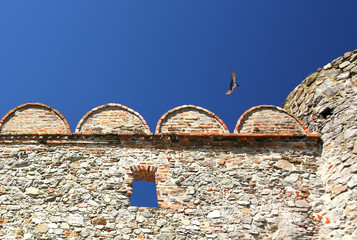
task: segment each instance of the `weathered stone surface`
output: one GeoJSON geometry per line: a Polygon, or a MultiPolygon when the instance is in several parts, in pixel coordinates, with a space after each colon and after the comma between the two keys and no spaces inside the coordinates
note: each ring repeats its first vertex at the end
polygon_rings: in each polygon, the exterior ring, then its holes
{"type": "Polygon", "coordinates": [[[38,188],[30,187],[31,188],[26,188],[26,194],[37,195],[41,194],[40,193],[40,190],[38,188]]]}
{"type": "Polygon", "coordinates": [[[67,221],[68,225],[72,226],[76,226],[78,227],[83,226],[84,222],[84,220],[83,216],[82,216],[78,214],[71,214],[67,219],[67,221]]]}
{"type": "MultiPolygon", "coordinates": [[[[145,123],[135,112],[136,126],[121,120],[115,121],[108,127],[96,126],[96,120],[105,126],[109,118],[106,111],[95,111],[91,125],[83,120],[82,125],[88,133],[44,135],[0,135],[0,168],[1,238],[56,239],[278,239],[353,239],[357,234],[356,174],[357,170],[356,77],[354,70],[357,52],[353,52],[337,59],[309,77],[289,95],[284,106],[290,113],[294,113],[304,121],[311,132],[322,134],[322,138],[308,133],[297,119],[277,107],[258,107],[247,113],[244,119],[247,123],[244,134],[226,136],[227,130],[222,122],[210,112],[192,107],[171,112],[168,118],[162,118],[161,126],[165,130],[157,134],[148,135],[145,123]],[[130,199],[134,190],[132,184],[135,179],[155,182],[159,208],[152,208],[131,206],[130,199]],[[267,120],[274,122],[273,127],[267,125],[267,120]],[[177,134],[179,129],[186,129],[177,134]],[[190,128],[195,135],[191,136],[190,128]],[[136,132],[137,127],[142,129],[136,132]]],[[[125,107],[114,111],[116,117],[127,117],[125,107]]]]}
{"type": "MultiPolygon", "coordinates": [[[[66,136],[65,143],[45,146],[34,141],[31,145],[17,143],[0,150],[0,158],[10,163],[17,161],[17,156],[9,154],[25,148],[30,159],[46,159],[42,161],[27,160],[30,164],[23,168],[0,168],[0,173],[5,180],[2,186],[4,194],[0,195],[4,223],[15,214],[19,214],[15,225],[23,226],[25,233],[32,233],[31,238],[90,238],[107,234],[109,239],[119,235],[129,240],[138,237],[149,238],[159,235],[168,239],[179,238],[188,238],[193,239],[197,236],[211,235],[217,237],[238,236],[243,239],[254,234],[264,238],[270,234],[264,230],[266,226],[272,227],[279,222],[279,211],[266,211],[266,209],[280,209],[284,212],[289,210],[291,201],[299,200],[299,196],[294,192],[303,189],[303,185],[315,186],[315,168],[308,165],[314,162],[320,145],[315,141],[298,138],[294,140],[272,142],[243,142],[236,148],[236,142],[226,142],[213,146],[214,142],[205,143],[198,147],[192,144],[178,143],[186,151],[178,150],[170,143],[152,142],[151,138],[108,145],[96,144],[102,138],[97,138],[89,145],[85,145],[90,139],[76,140],[71,148],[66,136]],[[159,202],[159,208],[142,208],[130,206],[131,182],[135,178],[145,177],[145,174],[133,174],[133,171],[148,171],[156,182],[159,202]],[[284,178],[294,175],[294,181],[287,183],[284,178]],[[276,162],[285,163],[280,166],[288,170],[274,166],[276,162]],[[260,224],[256,224],[256,219],[266,219],[260,224]],[[302,171],[300,168],[302,163],[307,164],[302,171]],[[292,163],[280,161],[288,158],[292,163]],[[165,146],[157,148],[158,144],[165,146]],[[27,220],[30,224],[23,224],[27,220]]],[[[305,211],[305,207],[293,206],[301,212],[305,211]]]]}
{"type": "Polygon", "coordinates": [[[346,79],[350,76],[350,72],[346,72],[342,73],[335,78],[338,80],[342,80],[346,79]]]}
{"type": "Polygon", "coordinates": [[[295,203],[296,207],[303,208],[309,208],[310,206],[311,205],[307,202],[305,201],[307,200],[297,200],[295,203]]]}
{"type": "Polygon", "coordinates": [[[276,167],[287,171],[291,171],[295,169],[294,165],[289,162],[290,161],[284,160],[279,160],[275,165],[276,167]]]}
{"type": "Polygon", "coordinates": [[[207,218],[220,218],[221,217],[221,213],[217,210],[215,210],[213,211],[209,213],[208,212],[207,218]]]}
{"type": "Polygon", "coordinates": [[[97,217],[99,218],[95,218],[92,220],[92,224],[97,225],[106,225],[107,223],[106,219],[103,217],[97,217]]]}
{"type": "Polygon", "coordinates": [[[48,231],[48,225],[46,224],[40,224],[36,226],[34,233],[44,233],[48,231]]]}
{"type": "Polygon", "coordinates": [[[342,62],[339,66],[339,68],[344,68],[350,64],[350,62],[349,61],[346,61],[342,62]]]}
{"type": "Polygon", "coordinates": [[[353,187],[357,186],[357,175],[355,175],[357,174],[353,175],[347,184],[348,187],[351,188],[355,188],[353,187]]]}
{"type": "Polygon", "coordinates": [[[314,73],[310,75],[306,78],[305,82],[306,80],[306,85],[309,86],[315,81],[318,75],[318,73],[314,73]]]}
{"type": "Polygon", "coordinates": [[[357,72],[357,66],[356,66],[352,68],[351,71],[352,73],[356,74],[357,72]]]}
{"type": "Polygon", "coordinates": [[[356,175],[357,169],[356,159],[357,149],[357,120],[356,116],[357,106],[357,90],[356,86],[357,80],[357,70],[355,61],[357,57],[357,50],[347,53],[328,64],[319,72],[316,80],[312,82],[309,88],[311,91],[307,94],[300,93],[300,97],[296,97],[298,86],[289,96],[283,106],[285,109],[303,119],[310,131],[322,134],[323,146],[321,157],[317,158],[317,176],[322,182],[320,191],[323,195],[311,202],[318,212],[326,215],[320,215],[321,229],[318,233],[318,237],[326,239],[353,239],[354,233],[357,226],[355,219],[350,212],[357,207],[355,199],[357,195],[356,185],[357,185],[356,175]],[[304,103],[310,107],[305,109],[303,105],[297,103],[304,103]],[[308,96],[314,94],[314,98],[308,96]],[[344,216],[344,212],[350,213],[344,216]]]}

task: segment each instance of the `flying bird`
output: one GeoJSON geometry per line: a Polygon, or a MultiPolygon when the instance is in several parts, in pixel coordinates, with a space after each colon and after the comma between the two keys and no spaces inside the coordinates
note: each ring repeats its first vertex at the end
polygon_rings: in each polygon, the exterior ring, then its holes
{"type": "Polygon", "coordinates": [[[230,88],[226,93],[226,95],[230,95],[233,92],[234,88],[238,87],[239,85],[236,81],[236,74],[234,70],[232,70],[231,73],[231,77],[230,88]]]}

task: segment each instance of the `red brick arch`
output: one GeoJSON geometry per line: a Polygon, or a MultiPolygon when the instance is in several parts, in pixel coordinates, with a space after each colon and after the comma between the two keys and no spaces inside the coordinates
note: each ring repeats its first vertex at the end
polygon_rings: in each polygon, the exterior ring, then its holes
{"type": "Polygon", "coordinates": [[[305,135],[311,135],[307,128],[301,120],[295,116],[289,113],[285,110],[279,107],[272,105],[260,105],[251,108],[246,111],[239,119],[237,123],[235,128],[234,133],[264,134],[274,134],[305,135]]]}
{"type": "Polygon", "coordinates": [[[157,124],[155,133],[177,133],[200,134],[228,134],[229,130],[225,124],[217,115],[210,111],[201,107],[193,105],[183,105],[172,109],[165,113],[159,120],[157,124]]]}
{"type": "Polygon", "coordinates": [[[63,115],[57,110],[52,108],[47,105],[40,103],[27,103],[19,106],[11,110],[1,119],[0,124],[0,133],[23,134],[67,134],[71,132],[69,125],[67,121],[63,115]],[[17,116],[17,113],[27,110],[33,108],[34,112],[29,111],[25,114],[21,116],[17,116]],[[10,124],[9,128],[6,127],[10,124]],[[40,110],[43,113],[39,113],[40,110]]]}
{"type": "Polygon", "coordinates": [[[131,133],[141,133],[150,134],[150,129],[147,123],[143,117],[137,112],[132,109],[120,104],[116,103],[108,103],[94,108],[84,115],[77,125],[75,132],[87,133],[100,133],[97,129],[101,127],[106,127],[105,133],[126,134],[131,133]],[[130,130],[125,129],[125,124],[132,124],[136,127],[130,130]],[[108,114],[110,115],[110,111],[117,111],[114,116],[107,116],[108,114]]]}
{"type": "Polygon", "coordinates": [[[155,173],[157,172],[157,168],[153,166],[142,165],[138,165],[136,166],[132,166],[131,169],[133,176],[132,174],[132,179],[135,180],[150,181],[155,182],[155,173]]]}

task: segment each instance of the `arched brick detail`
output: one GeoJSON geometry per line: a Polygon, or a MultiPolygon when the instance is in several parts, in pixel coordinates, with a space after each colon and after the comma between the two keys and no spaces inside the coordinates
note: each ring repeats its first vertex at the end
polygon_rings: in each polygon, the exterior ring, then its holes
{"type": "Polygon", "coordinates": [[[170,110],[161,117],[158,122],[155,133],[177,133],[200,134],[228,134],[229,132],[227,127],[223,121],[216,115],[212,112],[208,110],[198,106],[190,105],[183,105],[170,110]]]}
{"type": "Polygon", "coordinates": [[[137,112],[123,105],[115,103],[111,103],[103,105],[94,108],[85,115],[79,122],[76,128],[75,132],[79,132],[87,134],[130,134],[141,133],[150,134],[150,130],[144,118],[137,112]]]}
{"type": "Polygon", "coordinates": [[[26,103],[15,108],[11,110],[4,116],[0,122],[0,130],[1,134],[67,134],[71,132],[67,121],[64,117],[59,111],[52,108],[44,104],[40,103],[26,103]]]}
{"type": "Polygon", "coordinates": [[[133,180],[135,180],[150,181],[155,182],[155,173],[157,172],[157,168],[153,166],[142,165],[138,165],[136,166],[132,166],[131,169],[133,176],[132,175],[133,180]]]}
{"type": "Polygon", "coordinates": [[[271,105],[259,105],[251,108],[244,113],[239,119],[235,128],[234,133],[264,134],[270,135],[271,134],[276,134],[283,135],[281,134],[298,135],[310,135],[310,133],[306,127],[301,120],[279,107],[271,105]]]}

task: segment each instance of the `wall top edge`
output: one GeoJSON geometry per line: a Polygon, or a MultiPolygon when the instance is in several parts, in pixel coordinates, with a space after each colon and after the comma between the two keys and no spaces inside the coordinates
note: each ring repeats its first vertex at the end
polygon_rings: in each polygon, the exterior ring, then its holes
{"type": "Polygon", "coordinates": [[[58,143],[69,141],[73,142],[78,141],[83,141],[96,143],[102,141],[107,141],[128,142],[135,141],[148,142],[152,141],[159,142],[164,142],[183,143],[192,141],[203,142],[227,141],[234,142],[234,141],[241,142],[262,142],[266,141],[275,142],[292,142],[297,141],[302,142],[306,141],[307,142],[313,141],[318,142],[321,137],[319,134],[302,135],[282,134],[251,134],[243,133],[213,134],[201,134],[179,133],[164,134],[160,133],[146,134],[94,134],[72,133],[67,134],[0,134],[0,143],[14,142],[15,143],[22,143],[33,140],[44,141],[58,141],[58,143]]]}

